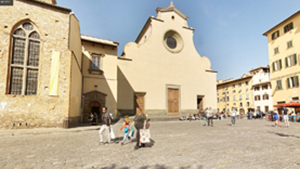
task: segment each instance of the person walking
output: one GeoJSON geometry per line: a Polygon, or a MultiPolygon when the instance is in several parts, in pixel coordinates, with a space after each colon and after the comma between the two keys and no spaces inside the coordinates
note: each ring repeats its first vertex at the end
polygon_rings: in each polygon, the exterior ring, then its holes
{"type": "Polygon", "coordinates": [[[238,110],[236,112],[236,119],[239,120],[240,114],[238,110]]]}
{"type": "MultiPolygon", "coordinates": [[[[136,142],[137,140],[136,146],[134,146],[135,151],[136,150],[140,148],[140,129],[145,129],[146,121],[146,117],[144,113],[140,111],[136,113],[136,115],[131,126],[133,126],[134,125],[136,129],[136,142]]],[[[144,147],[144,144],[141,144],[142,147],[144,147]]]]}
{"type": "Polygon", "coordinates": [[[236,118],[236,111],[232,106],[231,115],[230,113],[232,126],[236,125],[235,124],[236,118]]]}
{"type": "Polygon", "coordinates": [[[283,110],[283,116],[284,122],[287,128],[288,126],[289,128],[289,119],[288,114],[288,110],[284,105],[283,110]]]}
{"type": "Polygon", "coordinates": [[[134,131],[132,127],[131,126],[130,121],[128,116],[125,116],[124,118],[124,122],[122,126],[119,130],[120,132],[123,128],[124,130],[124,137],[122,141],[119,143],[122,145],[124,145],[124,143],[128,137],[129,143],[133,142],[132,141],[131,138],[134,134],[134,131]]]}
{"type": "Polygon", "coordinates": [[[277,110],[275,107],[273,114],[274,117],[273,117],[275,121],[275,126],[276,128],[279,124],[279,115],[277,110]]]}
{"type": "Polygon", "coordinates": [[[210,126],[210,124],[212,128],[213,126],[213,115],[211,109],[211,107],[209,107],[209,108],[206,112],[206,116],[208,120],[208,126],[210,126]]]}
{"type": "Polygon", "coordinates": [[[102,145],[103,143],[103,137],[102,135],[104,131],[105,131],[107,138],[107,144],[110,144],[110,138],[111,140],[110,132],[111,127],[112,129],[111,121],[112,123],[112,119],[110,115],[107,111],[107,107],[103,107],[102,112],[103,112],[102,119],[102,125],[100,129],[99,128],[99,132],[100,140],[99,145],[102,145]]]}

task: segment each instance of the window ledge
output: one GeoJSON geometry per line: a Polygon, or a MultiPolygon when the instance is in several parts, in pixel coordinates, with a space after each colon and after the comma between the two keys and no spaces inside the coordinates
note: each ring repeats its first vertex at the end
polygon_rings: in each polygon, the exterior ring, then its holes
{"type": "Polygon", "coordinates": [[[89,69],[88,70],[90,74],[98,75],[102,75],[105,73],[101,70],[97,70],[89,69]]]}

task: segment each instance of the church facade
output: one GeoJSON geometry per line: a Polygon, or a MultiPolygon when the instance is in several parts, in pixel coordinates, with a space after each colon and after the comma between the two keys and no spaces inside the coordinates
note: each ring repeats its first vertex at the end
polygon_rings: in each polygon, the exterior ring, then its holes
{"type": "Polygon", "coordinates": [[[216,91],[216,78],[217,72],[211,70],[211,62],[207,57],[199,55],[195,48],[193,40],[193,35],[194,29],[188,26],[188,17],[181,12],[171,3],[170,7],[156,9],[157,17],[150,17],[147,21],[141,32],[138,36],[135,42],[130,42],[125,45],[123,55],[118,58],[118,108],[121,114],[134,114],[141,111],[151,116],[181,115],[194,114],[208,107],[217,110],[216,91]]]}
{"type": "Polygon", "coordinates": [[[150,116],[177,116],[200,112],[207,107],[217,110],[216,91],[216,72],[211,70],[211,62],[207,57],[199,55],[194,46],[193,39],[194,29],[188,26],[188,18],[172,4],[165,8],[157,8],[157,18],[150,17],[135,42],[130,42],[125,46],[122,56],[117,56],[119,42],[103,39],[80,34],[79,22],[71,10],[57,5],[55,0],[15,0],[13,6],[2,6],[0,12],[1,17],[0,28],[0,75],[0,128],[68,127],[88,122],[90,113],[101,115],[101,109],[106,106],[115,119],[127,115],[133,115],[140,111],[146,113],[150,116]]]}

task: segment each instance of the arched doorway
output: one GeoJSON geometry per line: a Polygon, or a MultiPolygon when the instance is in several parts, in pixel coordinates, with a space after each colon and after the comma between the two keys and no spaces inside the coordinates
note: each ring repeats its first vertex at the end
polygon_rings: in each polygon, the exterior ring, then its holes
{"type": "Polygon", "coordinates": [[[101,117],[102,113],[101,112],[101,108],[102,108],[100,103],[96,101],[94,101],[90,103],[89,106],[90,112],[94,114],[95,112],[98,116],[98,121],[100,122],[101,117]]]}
{"type": "Polygon", "coordinates": [[[101,119],[102,111],[101,111],[104,106],[106,106],[106,94],[102,93],[98,91],[90,91],[92,92],[85,93],[84,96],[84,102],[83,119],[83,123],[88,123],[89,121],[90,113],[93,112],[98,112],[99,114],[98,118],[99,120],[97,121],[101,122],[101,119]]]}

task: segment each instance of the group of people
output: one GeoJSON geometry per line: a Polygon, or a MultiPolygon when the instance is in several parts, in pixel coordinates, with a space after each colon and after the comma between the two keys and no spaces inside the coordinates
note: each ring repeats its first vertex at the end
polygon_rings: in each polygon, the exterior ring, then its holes
{"type": "MultiPolygon", "coordinates": [[[[289,127],[289,118],[288,109],[285,107],[283,107],[283,112],[282,117],[286,127],[289,127]]],[[[277,109],[275,108],[273,113],[273,117],[275,121],[275,127],[280,126],[280,116],[277,109]]]]}
{"type": "Polygon", "coordinates": [[[247,115],[249,117],[247,118],[251,120],[254,119],[262,119],[264,116],[265,115],[262,111],[258,110],[255,112],[254,112],[251,110],[250,110],[247,115]]]}
{"type": "MultiPolygon", "coordinates": [[[[119,131],[123,130],[124,132],[124,137],[120,144],[123,145],[127,138],[128,139],[130,144],[132,142],[132,138],[135,132],[137,141],[135,147],[134,145],[134,149],[138,149],[145,146],[142,142],[140,146],[140,130],[146,128],[146,124],[150,125],[147,123],[145,114],[141,112],[138,112],[133,120],[133,121],[131,124],[128,116],[125,116],[123,125],[122,126],[119,130],[119,131]],[[133,125],[134,126],[136,130],[133,129],[133,125]]],[[[103,107],[102,112],[103,112],[102,117],[102,125],[100,129],[99,130],[100,141],[99,144],[100,145],[104,144],[103,139],[103,132],[105,131],[107,139],[107,140],[106,144],[110,144],[111,140],[111,133],[113,132],[112,125],[112,119],[111,115],[107,112],[107,107],[103,107]]]]}

